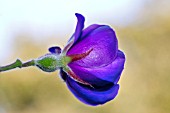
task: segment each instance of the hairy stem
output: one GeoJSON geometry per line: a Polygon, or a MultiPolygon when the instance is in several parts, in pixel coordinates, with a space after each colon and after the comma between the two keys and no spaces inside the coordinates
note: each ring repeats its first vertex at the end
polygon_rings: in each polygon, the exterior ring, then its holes
{"type": "Polygon", "coordinates": [[[15,62],[9,65],[5,66],[0,66],[0,72],[7,71],[12,69],[25,67],[34,66],[35,62],[34,64],[34,60],[33,60],[23,63],[22,63],[18,58],[15,62]]]}

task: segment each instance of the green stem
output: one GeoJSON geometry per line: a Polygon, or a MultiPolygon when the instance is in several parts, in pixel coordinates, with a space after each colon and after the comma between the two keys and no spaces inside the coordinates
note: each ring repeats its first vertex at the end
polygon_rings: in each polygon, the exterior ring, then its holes
{"type": "Polygon", "coordinates": [[[6,71],[17,68],[17,67],[20,68],[25,67],[34,66],[35,65],[34,60],[33,60],[23,63],[18,59],[13,63],[11,64],[6,66],[2,66],[2,68],[0,65],[0,72],[6,71]]]}

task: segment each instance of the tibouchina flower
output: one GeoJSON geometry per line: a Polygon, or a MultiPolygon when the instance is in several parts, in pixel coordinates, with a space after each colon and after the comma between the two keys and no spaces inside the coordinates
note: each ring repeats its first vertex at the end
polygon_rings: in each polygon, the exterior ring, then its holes
{"type": "Polygon", "coordinates": [[[122,72],[124,68],[125,59],[125,55],[118,48],[118,43],[116,35],[112,28],[106,25],[101,25],[95,24],[91,25],[84,30],[84,24],[85,18],[80,14],[76,13],[77,20],[78,20],[75,32],[71,38],[69,39],[68,43],[62,51],[59,47],[53,47],[49,48],[50,53],[45,56],[41,57],[36,61],[36,65],[43,70],[49,72],[55,71],[56,69],[60,69],[60,74],[62,78],[66,83],[69,89],[74,95],[76,97],[81,101],[87,104],[92,105],[98,105],[103,104],[115,98],[118,92],[119,88],[118,82],[122,72]],[[49,67],[48,64],[45,68],[46,63],[41,60],[49,57],[52,59],[47,62],[53,64],[53,66],[49,67]],[[41,64],[45,64],[44,66],[39,65],[41,64]]]}

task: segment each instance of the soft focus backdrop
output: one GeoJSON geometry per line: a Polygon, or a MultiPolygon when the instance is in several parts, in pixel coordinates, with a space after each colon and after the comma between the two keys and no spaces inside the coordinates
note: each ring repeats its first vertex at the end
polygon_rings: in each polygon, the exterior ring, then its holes
{"type": "Polygon", "coordinates": [[[169,7],[170,1],[166,0],[106,0],[102,2],[95,0],[92,2],[89,0],[84,1],[68,0],[63,0],[63,2],[56,0],[55,1],[49,0],[31,0],[27,1],[15,0],[0,0],[0,65],[5,65],[14,61],[18,58],[24,61],[34,58],[36,58],[48,52],[47,48],[54,45],[58,45],[63,48],[67,41],[74,31],[76,23],[76,18],[74,15],[75,12],[82,13],[86,18],[85,27],[93,23],[108,24],[114,28],[118,37],[120,49],[125,52],[127,60],[125,65],[125,69],[120,80],[120,90],[118,96],[113,100],[102,106],[92,107],[85,105],[77,100],[68,90],[65,84],[58,75],[58,72],[52,73],[46,73],[41,71],[34,67],[13,70],[8,72],[0,73],[0,113],[80,113],[170,113],[170,92],[169,88],[170,84],[170,65],[169,61],[170,55],[170,14],[169,16],[170,9],[169,7]]]}

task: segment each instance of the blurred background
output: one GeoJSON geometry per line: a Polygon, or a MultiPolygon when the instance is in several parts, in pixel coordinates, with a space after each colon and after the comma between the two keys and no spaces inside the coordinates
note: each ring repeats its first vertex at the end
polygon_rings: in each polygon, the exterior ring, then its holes
{"type": "Polygon", "coordinates": [[[65,0],[61,1],[57,0],[31,0],[27,1],[15,0],[0,0],[0,65],[6,65],[13,62],[18,58],[24,61],[36,58],[47,53],[48,47],[57,45],[63,48],[67,41],[74,31],[77,21],[74,14],[77,12],[83,14],[86,18],[85,26],[95,23],[100,24],[108,24],[115,30],[119,41],[119,47],[126,55],[125,69],[119,82],[120,86],[120,90],[118,96],[113,100],[101,106],[94,107],[88,106],[78,101],[69,91],[64,83],[58,75],[58,72],[50,73],[45,73],[34,67],[13,70],[6,72],[0,74],[0,113],[83,113],[170,113],[170,92],[169,88],[170,84],[170,65],[169,61],[170,55],[170,13],[169,0],[118,0],[92,1],[88,0],[84,1],[71,0],[65,0]]]}

